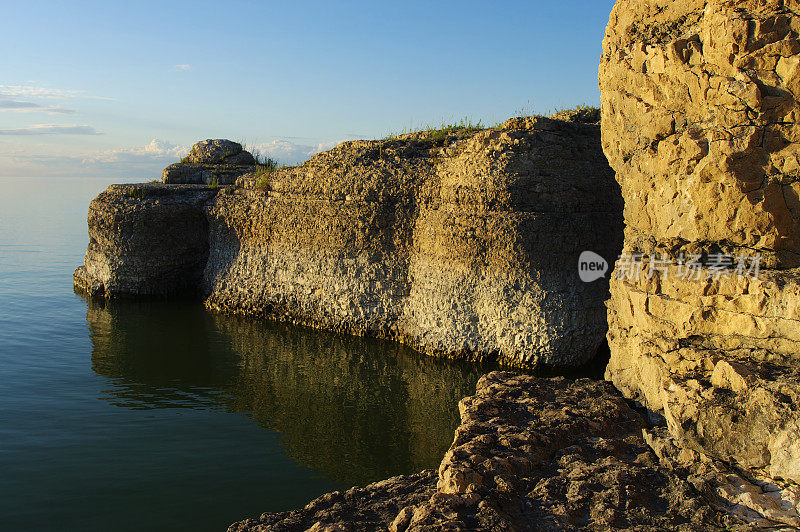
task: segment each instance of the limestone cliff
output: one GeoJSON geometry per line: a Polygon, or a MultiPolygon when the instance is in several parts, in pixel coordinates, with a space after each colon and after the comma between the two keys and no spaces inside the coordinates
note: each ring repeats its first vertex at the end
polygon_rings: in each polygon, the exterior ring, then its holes
{"type": "Polygon", "coordinates": [[[217,195],[212,187],[185,185],[170,186],[147,184],[143,185],[112,185],[90,203],[88,216],[89,242],[83,265],[76,270],[74,280],[76,286],[94,295],[112,296],[116,294],[157,295],[174,295],[194,292],[202,277],[208,256],[208,224],[202,208],[217,195]]]}
{"type": "Polygon", "coordinates": [[[800,385],[798,381],[800,346],[800,284],[796,268],[800,263],[800,70],[800,3],[781,0],[619,0],[610,17],[600,69],[603,147],[621,185],[625,203],[625,260],[618,262],[609,305],[609,341],[612,357],[606,374],[625,395],[664,415],[672,434],[687,448],[787,482],[800,482],[800,385]],[[641,273],[630,272],[630,255],[641,254],[641,273]],[[742,257],[747,257],[748,269],[736,269],[742,257]],[[760,256],[760,273],[749,269],[760,256]]]}
{"type": "Polygon", "coordinates": [[[606,279],[583,284],[578,277],[578,257],[583,250],[592,250],[611,259],[621,247],[621,197],[601,151],[598,125],[541,118],[519,118],[494,129],[411,134],[387,140],[347,142],[298,166],[239,178],[238,187],[214,188],[150,184],[111,188],[93,202],[89,219],[92,238],[85,266],[76,273],[76,283],[111,296],[164,293],[176,277],[201,292],[208,307],[227,312],[248,314],[357,334],[368,334],[401,340],[425,352],[478,359],[495,357],[514,365],[575,366],[587,361],[597,350],[607,329],[603,302],[608,296],[606,279]],[[175,202],[185,214],[182,222],[158,218],[175,202]],[[151,235],[160,242],[176,242],[152,254],[144,244],[151,235]],[[196,262],[203,261],[202,281],[197,283],[196,262]],[[133,235],[128,226],[142,228],[133,235]]]}

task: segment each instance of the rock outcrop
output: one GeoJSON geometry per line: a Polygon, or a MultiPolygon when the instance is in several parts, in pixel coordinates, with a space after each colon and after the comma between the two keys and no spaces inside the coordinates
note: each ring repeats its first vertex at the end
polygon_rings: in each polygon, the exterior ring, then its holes
{"type": "Polygon", "coordinates": [[[243,150],[241,144],[229,140],[217,139],[208,139],[195,144],[188,155],[179,163],[172,164],[163,170],[162,181],[168,184],[206,184],[227,185],[234,184],[239,176],[256,171],[256,160],[250,152],[243,150]]]}
{"type": "Polygon", "coordinates": [[[228,531],[383,530],[395,531],[448,530],[749,530],[752,525],[775,529],[800,523],[794,506],[798,501],[782,499],[778,492],[754,485],[718,463],[686,464],[676,459],[672,442],[659,436],[657,428],[643,431],[645,420],[607,383],[588,380],[544,379],[504,372],[491,372],[478,382],[476,395],[460,402],[461,422],[453,443],[437,471],[389,479],[368,486],[324,495],[297,511],[265,515],[233,524],[228,531]]]}
{"type": "Polygon", "coordinates": [[[625,394],[665,417],[678,445],[788,483],[800,483],[800,278],[796,267],[800,265],[800,51],[800,5],[782,0],[618,0],[606,33],[600,73],[604,151],[617,174],[625,200],[625,248],[611,287],[608,337],[612,355],[606,376],[625,394]]]}
{"type": "MultiPolygon", "coordinates": [[[[622,245],[621,198],[612,173],[601,152],[598,125],[539,118],[518,118],[488,130],[415,133],[390,140],[349,142],[314,157],[300,167],[280,169],[265,176],[239,178],[239,187],[223,187],[203,204],[208,225],[207,259],[200,288],[210,309],[247,314],[356,334],[369,334],[403,341],[427,353],[478,359],[495,358],[514,365],[577,366],[591,359],[607,331],[604,302],[608,295],[606,279],[584,284],[578,276],[578,256],[586,249],[614,258],[622,245]]],[[[107,232],[109,265],[101,267],[96,245],[90,245],[84,284],[103,284],[106,296],[159,292],[160,283],[143,291],[135,286],[160,277],[160,259],[128,241],[130,231],[107,232]]],[[[93,210],[114,213],[136,225],[146,213],[120,188],[110,189],[93,203],[93,210]]],[[[93,234],[106,231],[97,216],[90,216],[93,234]]],[[[181,232],[176,223],[149,231],[181,232]]],[[[183,189],[176,189],[174,202],[184,202],[183,189]]],[[[146,240],[147,232],[135,236],[146,240]]]]}
{"type": "Polygon", "coordinates": [[[216,196],[216,189],[204,186],[149,184],[112,185],[90,203],[88,218],[90,240],[83,265],[76,270],[74,276],[75,286],[95,295],[135,294],[144,296],[189,294],[196,293],[208,258],[208,224],[203,207],[216,196]]]}

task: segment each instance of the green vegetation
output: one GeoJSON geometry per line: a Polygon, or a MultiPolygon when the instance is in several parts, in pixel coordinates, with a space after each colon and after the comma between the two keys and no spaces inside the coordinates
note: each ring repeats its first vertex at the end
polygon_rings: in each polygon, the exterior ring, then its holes
{"type": "Polygon", "coordinates": [[[392,139],[404,134],[417,133],[424,133],[426,138],[435,141],[440,141],[445,139],[450,135],[458,133],[473,133],[486,128],[480,119],[474,123],[470,117],[465,117],[458,121],[451,123],[443,122],[439,125],[427,125],[417,128],[402,131],[398,133],[388,135],[384,140],[392,139]]]}
{"type": "Polygon", "coordinates": [[[458,122],[447,124],[443,122],[438,128],[427,128],[428,136],[431,140],[443,140],[449,135],[458,132],[473,133],[486,128],[479,119],[475,124],[467,116],[458,122]]]}
{"type": "Polygon", "coordinates": [[[286,165],[280,165],[277,160],[261,152],[258,148],[250,147],[245,147],[253,156],[257,164],[257,168],[253,174],[255,181],[255,187],[262,190],[268,190],[270,187],[270,175],[280,168],[284,168],[286,165]]]}
{"type": "Polygon", "coordinates": [[[260,167],[254,174],[255,180],[255,187],[262,190],[268,190],[270,184],[269,179],[269,175],[274,172],[276,168],[273,166],[271,170],[269,166],[260,167]]]}
{"type": "Polygon", "coordinates": [[[125,191],[125,196],[131,198],[140,199],[140,200],[145,198],[147,194],[145,189],[143,187],[135,186],[125,191]]]}
{"type": "Polygon", "coordinates": [[[209,179],[208,179],[206,183],[210,188],[215,189],[219,187],[219,180],[217,177],[213,177],[209,179]]]}
{"type": "Polygon", "coordinates": [[[600,109],[601,108],[584,103],[570,108],[558,108],[552,113],[549,115],[559,115],[560,118],[568,118],[576,122],[591,123],[600,122],[600,109]]]}
{"type": "Polygon", "coordinates": [[[601,108],[594,106],[590,105],[586,103],[581,104],[567,108],[568,107],[557,108],[551,114],[559,113],[574,112],[588,111],[599,112],[601,108]]]}
{"type": "Polygon", "coordinates": [[[265,169],[269,172],[272,172],[278,169],[279,165],[278,161],[271,157],[266,154],[262,154],[257,148],[244,148],[252,154],[257,164],[260,168],[258,169],[265,169]]]}

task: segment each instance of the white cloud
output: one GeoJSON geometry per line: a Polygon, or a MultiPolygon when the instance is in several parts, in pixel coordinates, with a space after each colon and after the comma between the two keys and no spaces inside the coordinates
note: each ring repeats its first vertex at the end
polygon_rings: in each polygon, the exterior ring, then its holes
{"type": "Polygon", "coordinates": [[[57,106],[48,106],[30,102],[14,100],[0,100],[0,111],[31,112],[44,112],[52,114],[73,114],[77,111],[70,109],[57,106]]]}
{"type": "Polygon", "coordinates": [[[106,97],[87,95],[83,90],[74,90],[58,89],[25,85],[8,85],[0,84],[0,96],[12,97],[54,99],[62,99],[83,98],[113,101],[115,99],[106,97]]]}
{"type": "MultiPolygon", "coordinates": [[[[72,155],[53,153],[47,153],[48,149],[45,144],[35,148],[39,153],[31,153],[30,139],[14,141],[12,136],[5,137],[0,136],[0,143],[7,143],[0,150],[0,175],[11,176],[73,176],[88,177],[93,176],[113,178],[152,179],[160,178],[162,172],[165,167],[178,161],[187,154],[191,146],[176,144],[168,141],[156,139],[145,145],[81,153],[72,155]]],[[[282,139],[247,147],[275,158],[281,163],[293,165],[301,162],[313,155],[336,146],[339,142],[320,143],[313,145],[298,144],[282,139]]]]}
{"type": "Polygon", "coordinates": [[[276,159],[281,163],[292,165],[301,163],[310,157],[315,154],[332,148],[345,140],[325,143],[319,143],[315,145],[308,145],[298,144],[282,139],[279,139],[269,142],[248,146],[248,149],[252,149],[276,159]]]}
{"type": "Polygon", "coordinates": [[[154,138],[148,145],[105,150],[75,155],[47,154],[32,154],[20,144],[16,147],[7,146],[0,150],[0,175],[13,176],[66,176],[150,179],[160,178],[163,168],[177,161],[188,152],[190,148],[154,138]]]}
{"type": "Polygon", "coordinates": [[[153,162],[170,164],[177,161],[189,152],[190,147],[171,143],[160,139],[154,139],[148,144],[141,147],[133,147],[102,151],[87,155],[82,158],[81,162],[86,165],[103,164],[111,163],[115,164],[128,162],[137,163],[149,163],[153,162]]]}
{"type": "Polygon", "coordinates": [[[187,64],[175,64],[173,68],[178,71],[187,71],[191,69],[191,65],[187,64]]]}
{"type": "Polygon", "coordinates": [[[102,135],[94,128],[87,125],[41,124],[21,128],[9,129],[0,129],[0,135],[51,135],[55,134],[68,135],[102,135]]]}

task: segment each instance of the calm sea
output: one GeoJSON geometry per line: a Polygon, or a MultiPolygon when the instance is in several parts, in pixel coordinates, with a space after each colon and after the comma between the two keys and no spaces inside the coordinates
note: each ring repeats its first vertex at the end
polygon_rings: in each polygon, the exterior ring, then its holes
{"type": "Polygon", "coordinates": [[[325,492],[438,466],[457,424],[457,401],[472,392],[480,373],[470,367],[424,358],[404,347],[380,341],[339,336],[209,313],[199,303],[122,301],[104,305],[73,294],[71,275],[81,262],[87,242],[86,215],[89,201],[113,180],[64,178],[0,179],[0,530],[224,530],[228,523],[265,512],[292,509],[325,492]]]}

